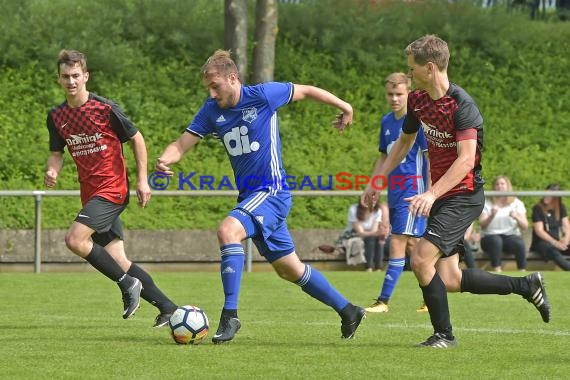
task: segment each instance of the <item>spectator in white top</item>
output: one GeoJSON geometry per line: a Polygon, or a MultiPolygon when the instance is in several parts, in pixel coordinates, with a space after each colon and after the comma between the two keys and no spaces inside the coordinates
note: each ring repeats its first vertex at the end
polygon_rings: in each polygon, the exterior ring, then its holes
{"type": "Polygon", "coordinates": [[[359,203],[350,206],[348,213],[348,229],[359,235],[364,241],[366,264],[366,271],[381,270],[384,254],[385,242],[389,233],[389,226],[388,209],[385,203],[378,205],[371,211],[359,203]]]}
{"type": "MultiPolygon", "coordinates": [[[[513,196],[495,196],[487,199],[482,213],[479,218],[481,230],[481,239],[480,243],[481,249],[489,255],[491,262],[494,271],[502,272],[502,252],[514,254],[517,264],[517,268],[522,271],[526,270],[526,260],[527,250],[520,231],[528,229],[528,221],[526,215],[526,209],[522,201],[513,196]]],[[[493,189],[496,191],[512,191],[512,184],[508,177],[503,175],[497,177],[494,182],[493,189]]]]}

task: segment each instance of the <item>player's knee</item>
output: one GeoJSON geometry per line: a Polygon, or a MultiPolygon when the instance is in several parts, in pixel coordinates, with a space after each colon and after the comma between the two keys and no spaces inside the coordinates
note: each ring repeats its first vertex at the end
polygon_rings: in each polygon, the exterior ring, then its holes
{"type": "Polygon", "coordinates": [[[281,278],[290,282],[293,282],[297,280],[297,278],[294,278],[292,275],[291,271],[287,268],[275,268],[275,270],[278,276],[281,278]]]}
{"type": "Polygon", "coordinates": [[[305,265],[297,260],[298,261],[285,263],[281,262],[274,262],[273,267],[275,271],[279,277],[290,282],[295,282],[299,280],[304,274],[305,270],[305,265]]]}
{"type": "Polygon", "coordinates": [[[65,236],[65,243],[68,248],[69,249],[73,252],[77,254],[84,254],[86,242],[80,237],[75,234],[71,233],[68,232],[65,236]]]}
{"type": "Polygon", "coordinates": [[[217,233],[218,240],[221,244],[225,244],[242,241],[244,239],[240,235],[240,229],[236,227],[236,225],[232,223],[222,222],[218,228],[217,233]]]}
{"type": "Polygon", "coordinates": [[[410,266],[415,275],[417,276],[424,270],[426,262],[421,259],[421,258],[416,256],[412,256],[410,259],[410,266]]]}

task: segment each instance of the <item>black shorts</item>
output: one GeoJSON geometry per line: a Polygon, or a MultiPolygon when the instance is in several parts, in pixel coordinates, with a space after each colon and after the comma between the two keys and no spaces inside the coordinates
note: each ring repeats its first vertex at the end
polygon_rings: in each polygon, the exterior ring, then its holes
{"type": "Polygon", "coordinates": [[[461,194],[441,199],[436,200],[433,205],[428,219],[426,231],[422,236],[439,248],[443,255],[447,257],[457,253],[464,253],[463,241],[465,232],[472,222],[479,217],[483,209],[485,201],[484,192],[482,188],[473,193],[461,194]]]}
{"type": "Polygon", "coordinates": [[[119,217],[122,212],[127,206],[128,201],[121,205],[111,202],[101,197],[94,197],[86,203],[75,219],[76,222],[86,225],[96,231],[92,236],[93,241],[97,244],[104,247],[116,238],[123,240],[124,236],[122,228],[121,221],[119,217]]]}

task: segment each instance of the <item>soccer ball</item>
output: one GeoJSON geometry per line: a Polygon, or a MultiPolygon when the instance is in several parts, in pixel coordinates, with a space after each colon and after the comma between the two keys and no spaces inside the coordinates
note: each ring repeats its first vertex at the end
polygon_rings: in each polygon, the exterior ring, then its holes
{"type": "Polygon", "coordinates": [[[172,315],[169,320],[169,325],[172,337],[177,344],[200,344],[208,334],[209,328],[209,323],[208,318],[204,311],[195,306],[187,305],[185,306],[179,306],[172,315]]]}

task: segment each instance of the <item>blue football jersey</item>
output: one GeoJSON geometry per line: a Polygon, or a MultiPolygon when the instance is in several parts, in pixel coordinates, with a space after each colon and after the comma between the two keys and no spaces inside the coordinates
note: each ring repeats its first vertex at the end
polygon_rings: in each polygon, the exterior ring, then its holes
{"type": "Polygon", "coordinates": [[[220,108],[214,99],[209,98],[196,115],[186,130],[202,138],[211,133],[220,139],[225,148],[234,172],[235,180],[235,185],[239,191],[239,200],[244,199],[252,192],[260,190],[266,190],[274,194],[281,190],[286,190],[286,175],[282,165],[281,146],[278,124],[277,112],[278,108],[292,101],[293,93],[293,83],[269,82],[253,86],[242,86],[239,103],[234,107],[226,109],[220,108]]]}
{"type": "MultiPolygon", "coordinates": [[[[404,203],[403,199],[426,191],[427,187],[427,164],[423,153],[427,150],[427,142],[421,127],[416,136],[416,141],[407,155],[403,160],[389,175],[387,187],[388,199],[388,204],[391,208],[396,207],[400,203],[404,203]],[[420,178],[411,178],[415,176],[420,176],[420,178]]],[[[382,117],[379,138],[379,151],[383,153],[388,154],[395,142],[399,137],[402,132],[402,128],[405,117],[396,120],[394,113],[390,112],[382,117]]]]}

